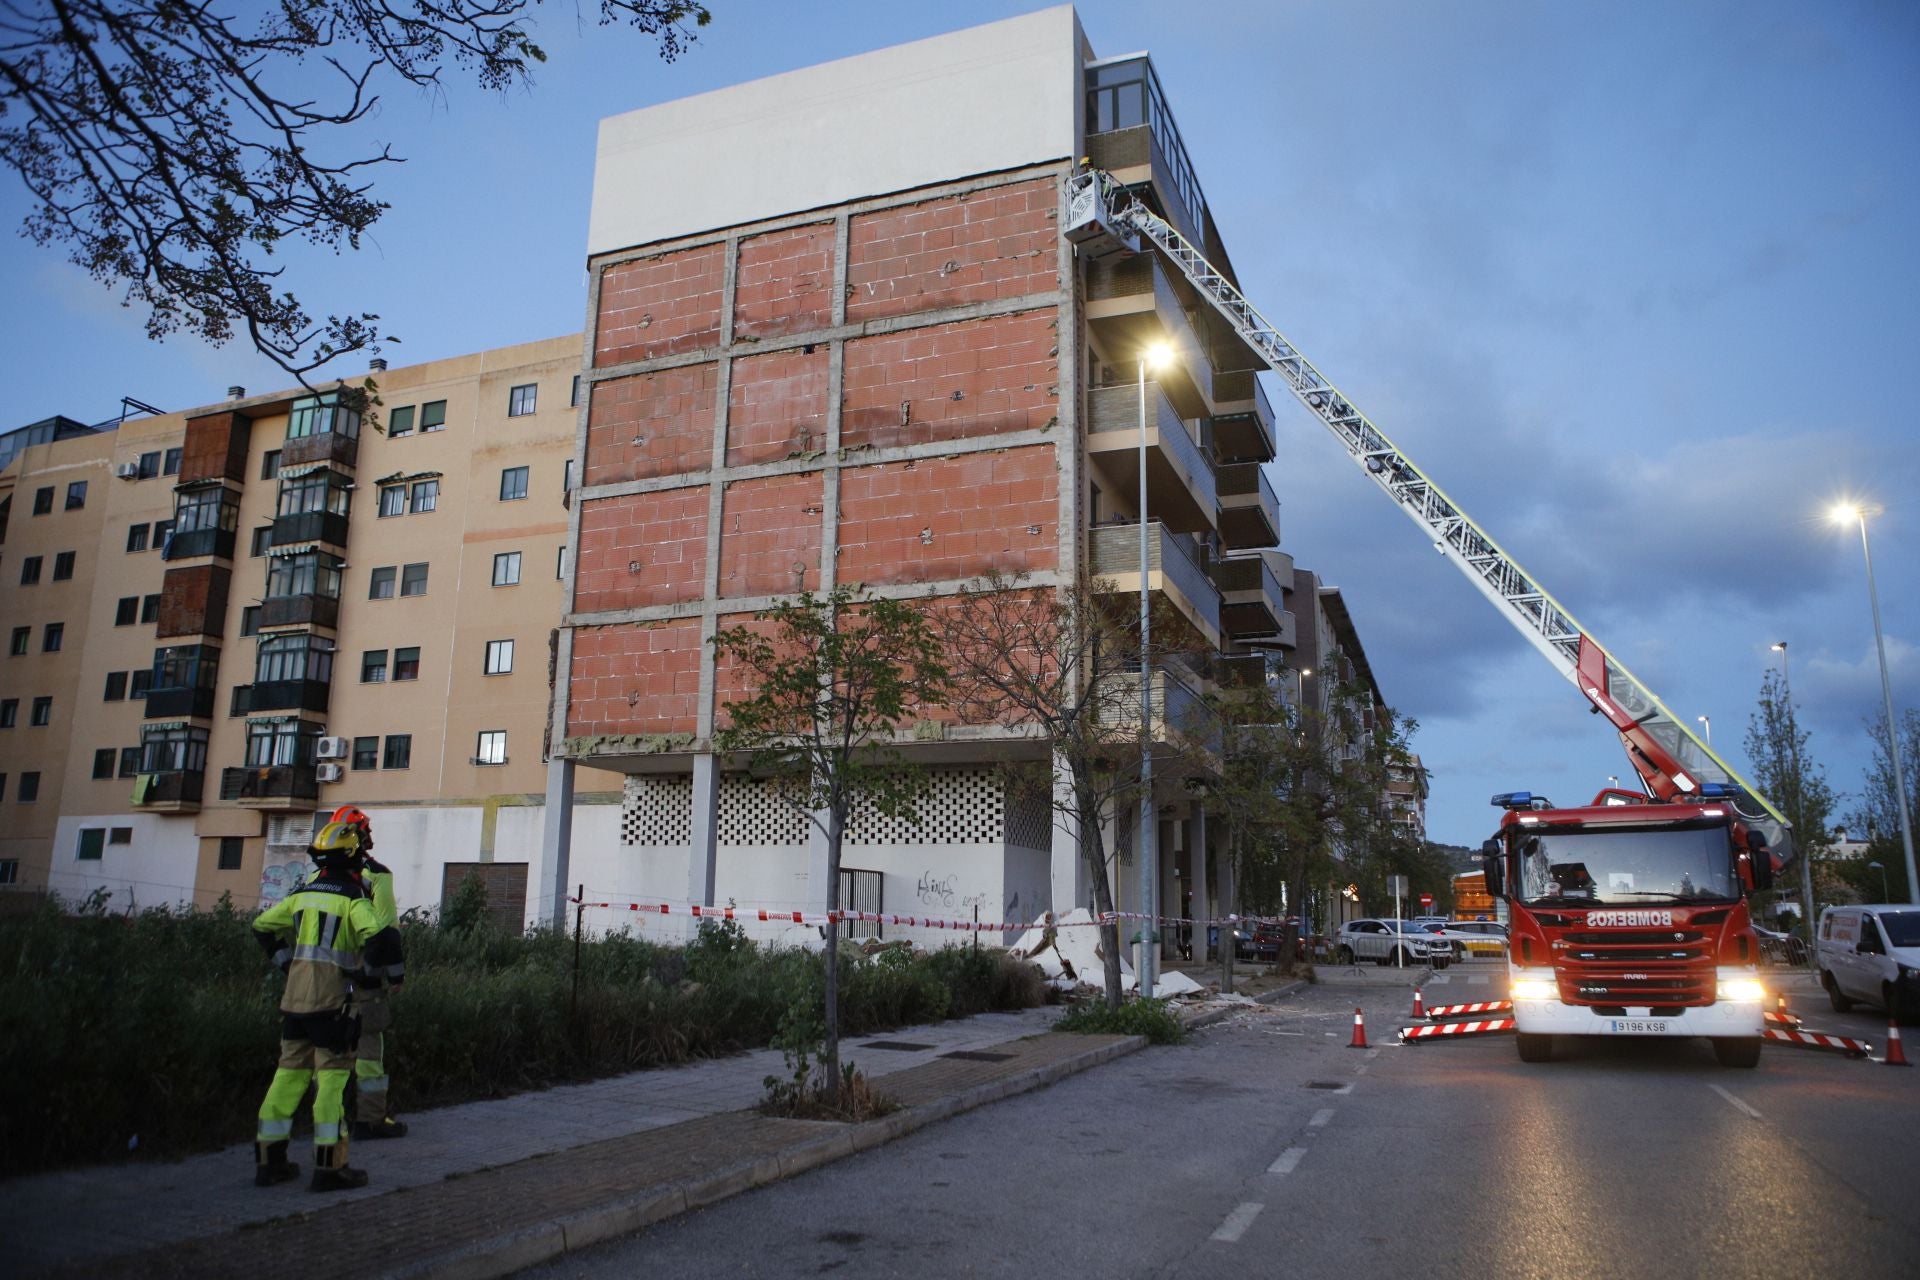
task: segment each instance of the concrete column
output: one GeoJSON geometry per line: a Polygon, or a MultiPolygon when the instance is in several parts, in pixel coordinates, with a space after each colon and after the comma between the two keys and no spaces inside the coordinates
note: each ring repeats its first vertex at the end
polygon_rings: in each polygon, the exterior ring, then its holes
{"type": "Polygon", "coordinates": [[[1061,915],[1086,905],[1091,895],[1091,883],[1086,870],[1088,863],[1082,850],[1079,819],[1072,809],[1073,797],[1070,773],[1062,757],[1056,754],[1053,760],[1053,811],[1051,815],[1050,865],[1051,897],[1050,908],[1061,915]]]}
{"type": "Polygon", "coordinates": [[[571,759],[558,755],[549,759],[543,820],[541,879],[539,887],[541,917],[556,930],[566,930],[569,922],[567,897],[573,888],[569,883],[574,790],[576,763],[571,759]]]}
{"type": "Polygon", "coordinates": [[[1194,961],[1203,963],[1206,956],[1207,926],[1204,922],[1213,916],[1209,902],[1211,885],[1206,814],[1205,805],[1196,803],[1193,807],[1189,864],[1192,883],[1191,887],[1193,899],[1191,913],[1197,922],[1192,927],[1192,954],[1194,961]]]}
{"type": "Polygon", "coordinates": [[[691,902],[703,905],[715,905],[717,850],[717,806],[720,775],[717,758],[708,752],[693,757],[691,832],[691,842],[688,860],[688,895],[691,902]]]}

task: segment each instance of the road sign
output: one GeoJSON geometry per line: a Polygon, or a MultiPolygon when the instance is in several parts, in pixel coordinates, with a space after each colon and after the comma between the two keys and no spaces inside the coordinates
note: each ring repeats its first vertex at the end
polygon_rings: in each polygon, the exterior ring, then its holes
{"type": "Polygon", "coordinates": [[[1391,875],[1389,879],[1388,893],[1396,898],[1405,896],[1408,891],[1407,877],[1403,875],[1391,875]]]}
{"type": "Polygon", "coordinates": [[[1419,902],[1423,909],[1430,909],[1433,904],[1433,895],[1430,893],[1422,893],[1419,897],[1419,902]]]}

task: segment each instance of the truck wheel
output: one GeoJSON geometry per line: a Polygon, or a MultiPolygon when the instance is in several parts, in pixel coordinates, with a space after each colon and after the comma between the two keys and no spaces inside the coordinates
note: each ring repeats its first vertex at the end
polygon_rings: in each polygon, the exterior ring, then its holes
{"type": "Polygon", "coordinates": [[[1854,1003],[1852,999],[1842,994],[1830,971],[1822,970],[1821,981],[1827,992],[1832,1009],[1838,1013],[1848,1013],[1852,1008],[1854,1003]]]}
{"type": "Polygon", "coordinates": [[[1760,1037],[1736,1037],[1732,1038],[1715,1038],[1711,1041],[1716,1058],[1721,1067],[1754,1069],[1759,1064],[1762,1042],[1760,1037]]]}
{"type": "Polygon", "coordinates": [[[1342,945],[1339,949],[1338,957],[1341,964],[1350,965],[1355,964],[1355,957],[1352,948],[1349,946],[1342,945]]]}
{"type": "Polygon", "coordinates": [[[1515,1043],[1520,1060],[1527,1063],[1544,1063],[1552,1060],[1552,1036],[1541,1034],[1517,1033],[1515,1043]]]}

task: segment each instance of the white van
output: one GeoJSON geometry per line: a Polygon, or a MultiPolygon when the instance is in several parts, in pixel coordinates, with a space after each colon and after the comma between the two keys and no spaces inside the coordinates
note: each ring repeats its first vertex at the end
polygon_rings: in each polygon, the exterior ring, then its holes
{"type": "Polygon", "coordinates": [[[1847,1012],[1857,1000],[1882,1006],[1890,1016],[1920,1012],[1920,907],[1908,903],[1827,907],[1822,911],[1817,942],[1817,961],[1821,981],[1836,1012],[1847,1012]]]}

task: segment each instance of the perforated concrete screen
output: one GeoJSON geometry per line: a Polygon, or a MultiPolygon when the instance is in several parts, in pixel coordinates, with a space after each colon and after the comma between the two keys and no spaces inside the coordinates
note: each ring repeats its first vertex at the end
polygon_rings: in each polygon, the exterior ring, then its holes
{"type": "Polygon", "coordinates": [[[691,775],[627,775],[623,784],[622,843],[629,846],[686,847],[691,844],[692,781],[691,775]]]}
{"type": "Polygon", "coordinates": [[[717,842],[722,845],[775,846],[798,846],[806,844],[809,824],[806,816],[784,802],[771,783],[741,776],[724,778],[721,782],[718,801],[717,842]]]}

